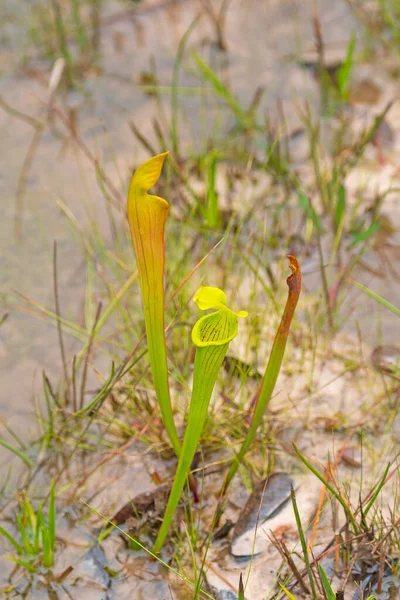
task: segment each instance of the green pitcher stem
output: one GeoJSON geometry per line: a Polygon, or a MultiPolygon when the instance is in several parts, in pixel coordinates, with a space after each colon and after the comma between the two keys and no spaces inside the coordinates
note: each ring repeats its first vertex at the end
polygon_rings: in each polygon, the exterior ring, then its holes
{"type": "Polygon", "coordinates": [[[181,452],[172,489],[169,498],[162,524],[157,537],[154,549],[155,553],[159,552],[164,543],[186,482],[207,415],[209,403],[218,373],[228,348],[228,344],[218,346],[202,347],[197,348],[195,357],[193,387],[188,420],[181,452]]]}
{"type": "MultiPolygon", "coordinates": [[[[221,501],[238,469],[254,438],[273,393],[282,363],[291,323],[300,294],[301,288],[301,272],[299,264],[296,258],[290,255],[288,257],[292,273],[287,279],[287,284],[289,288],[287,300],[280,324],[276,334],[264,376],[260,387],[256,405],[250,426],[247,432],[246,437],[239,451],[234,458],[232,463],[225,477],[220,493],[221,501]]],[[[218,522],[219,518],[215,520],[218,522]]]]}

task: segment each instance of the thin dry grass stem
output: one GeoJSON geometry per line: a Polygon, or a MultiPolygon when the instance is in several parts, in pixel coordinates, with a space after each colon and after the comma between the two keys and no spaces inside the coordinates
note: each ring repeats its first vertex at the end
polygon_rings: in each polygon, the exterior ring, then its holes
{"type": "Polygon", "coordinates": [[[146,137],[142,134],[133,121],[129,121],[129,126],[133,134],[145,149],[149,152],[150,156],[154,156],[158,153],[157,151],[151,144],[146,137]]]}
{"type": "Polygon", "coordinates": [[[91,151],[86,144],[78,134],[74,125],[65,113],[58,106],[54,105],[51,108],[53,114],[55,114],[68,130],[73,140],[95,168],[97,172],[101,175],[101,178],[111,194],[117,202],[117,206],[120,208],[125,205],[125,200],[123,194],[116,188],[100,165],[98,160],[91,151]]]}
{"type": "Polygon", "coordinates": [[[92,28],[91,37],[91,47],[92,53],[94,58],[99,55],[101,40],[101,0],[91,0],[91,24],[92,28]]]}
{"type": "Polygon", "coordinates": [[[347,576],[348,568],[348,554],[346,550],[349,539],[350,534],[347,528],[344,533],[344,541],[341,533],[340,536],[340,542],[344,542],[341,544],[342,552],[342,576],[346,577],[347,576]]]}
{"type": "Polygon", "coordinates": [[[51,396],[56,406],[61,409],[61,407],[58,396],[54,392],[51,385],[50,381],[48,377],[45,373],[43,370],[43,372],[44,380],[46,385],[47,385],[49,390],[51,394],[51,396]]]}
{"type": "Polygon", "coordinates": [[[282,558],[284,562],[286,562],[290,568],[298,584],[303,592],[308,595],[310,594],[310,591],[305,583],[303,578],[294,562],[292,557],[283,540],[278,540],[273,532],[271,531],[268,536],[270,540],[275,547],[278,551],[282,558]]]}
{"type": "MultiPolygon", "coordinates": [[[[358,559],[359,558],[357,553],[354,553],[349,563],[347,568],[347,572],[344,571],[345,575],[342,581],[342,589],[345,589],[346,586],[353,570],[354,566],[358,559]]],[[[347,552],[343,553],[347,556],[347,552]]]]}
{"type": "Polygon", "coordinates": [[[306,542],[304,533],[299,512],[294,488],[291,485],[291,496],[292,504],[296,522],[297,529],[299,536],[300,544],[304,561],[305,562],[307,574],[311,590],[311,594],[314,600],[316,597],[316,593],[315,580],[312,568],[310,563],[309,556],[307,550],[306,542]]]}
{"type": "Polygon", "coordinates": [[[340,563],[340,552],[341,538],[340,534],[335,534],[335,547],[336,545],[334,561],[335,567],[335,571],[338,575],[339,571],[340,563]]]}
{"type": "MultiPolygon", "coordinates": [[[[378,481],[371,489],[363,500],[363,505],[367,503],[370,500],[374,493],[376,489],[380,484],[381,482],[381,477],[378,481]]],[[[391,472],[390,471],[385,479],[384,485],[385,484],[386,485],[391,478],[398,473],[399,469],[396,463],[391,472]]],[[[392,462],[395,463],[400,456],[400,452],[398,452],[395,456],[392,462]]]]}
{"type": "Polygon", "coordinates": [[[321,23],[319,16],[317,5],[317,0],[313,0],[313,30],[315,39],[315,43],[320,67],[323,68],[325,64],[324,55],[324,44],[322,32],[321,23]]]}
{"type": "Polygon", "coordinates": [[[238,594],[238,588],[233,585],[218,569],[216,569],[212,563],[206,560],[204,562],[205,566],[209,569],[216,575],[233,591],[237,594],[238,594]]]}
{"type": "Polygon", "coordinates": [[[162,152],[166,151],[168,146],[165,136],[163,132],[162,127],[159,120],[157,118],[153,118],[152,120],[153,128],[159,142],[162,152]]]}
{"type": "Polygon", "coordinates": [[[169,304],[189,280],[199,268],[207,259],[219,246],[223,242],[224,237],[211,248],[211,249],[195,266],[189,273],[182,281],[180,285],[176,288],[172,295],[170,296],[166,302],[166,306],[170,305],[169,304]]]}
{"type": "Polygon", "coordinates": [[[328,463],[329,467],[329,470],[330,478],[335,486],[338,493],[338,500],[342,500],[345,505],[347,506],[347,510],[348,512],[346,516],[350,518],[354,524],[356,523],[355,519],[355,515],[351,509],[350,503],[348,498],[342,494],[342,491],[341,491],[339,482],[337,481],[335,473],[333,468],[332,467],[331,463],[328,463]]]}
{"type": "Polygon", "coordinates": [[[83,365],[83,369],[81,383],[79,398],[79,410],[83,409],[83,403],[85,399],[85,394],[87,374],[88,369],[93,347],[94,336],[96,332],[97,323],[99,322],[101,312],[102,304],[100,301],[97,306],[96,314],[90,334],[85,358],[83,365]]]}
{"type": "Polygon", "coordinates": [[[34,133],[24,158],[18,179],[15,208],[14,227],[15,237],[18,242],[21,238],[21,223],[20,218],[23,208],[23,200],[26,189],[28,179],[36,152],[43,134],[45,125],[41,121],[14,108],[6,102],[2,96],[0,96],[0,107],[11,116],[20,120],[33,127],[34,133]]]}
{"type": "MultiPolygon", "coordinates": [[[[324,558],[335,552],[337,547],[335,540],[335,536],[333,536],[332,540],[328,543],[322,551],[314,558],[311,564],[315,566],[324,558]]],[[[340,548],[344,544],[348,546],[365,538],[367,534],[363,533],[358,535],[354,535],[346,538],[344,542],[343,541],[340,542],[340,548]]],[[[348,536],[350,536],[350,532],[348,530],[348,525],[346,523],[339,532],[339,536],[340,536],[342,540],[342,532],[348,533],[348,536]]]]}
{"type": "Polygon", "coordinates": [[[323,292],[325,298],[325,302],[327,311],[327,315],[329,328],[332,334],[334,330],[334,322],[332,306],[331,305],[329,287],[325,267],[322,245],[320,232],[317,232],[317,245],[319,260],[320,272],[322,284],[323,292]]]}
{"type": "MultiPolygon", "coordinates": [[[[323,485],[321,491],[317,509],[308,546],[308,553],[311,553],[315,540],[316,534],[322,511],[322,510],[326,495],[326,487],[327,486],[323,485]]],[[[347,436],[341,448],[338,452],[334,461],[333,468],[337,468],[341,462],[342,456],[350,441],[356,429],[354,426],[347,436]]],[[[331,464],[328,460],[324,473],[324,478],[329,481],[331,474],[331,464]]]]}
{"type": "Polygon", "coordinates": [[[147,432],[151,425],[151,421],[150,421],[129,440],[124,444],[112,452],[104,458],[98,463],[89,471],[84,474],[80,480],[76,485],[73,492],[73,496],[76,496],[80,488],[84,485],[91,475],[93,475],[98,469],[123,452],[133,445],[138,439],[147,432]]]}
{"type": "MultiPolygon", "coordinates": [[[[14,589],[16,588],[18,583],[26,577],[26,572],[25,574],[24,569],[20,569],[13,577],[13,585],[14,589]]],[[[0,587],[0,593],[1,595],[4,591],[4,596],[9,595],[8,592],[10,589],[10,584],[8,583],[5,585],[0,587]]]]}
{"type": "Polygon", "coordinates": [[[101,27],[107,27],[121,21],[128,22],[133,18],[137,16],[141,17],[155,13],[180,3],[180,0],[161,0],[160,2],[144,3],[135,3],[134,8],[127,8],[109,15],[103,17],[101,21],[101,27]]]}
{"type": "MultiPolygon", "coordinates": [[[[310,563],[312,567],[318,568],[318,564],[325,558],[332,554],[336,555],[336,552],[344,546],[344,551],[342,555],[342,566],[341,570],[342,580],[342,588],[343,590],[350,576],[355,563],[359,557],[357,552],[355,552],[347,571],[346,569],[347,561],[347,553],[346,549],[351,547],[352,543],[359,542],[367,537],[365,533],[355,536],[349,537],[348,523],[346,523],[339,533],[340,538],[343,531],[345,532],[346,537],[345,541],[341,540],[338,544],[335,543],[336,535],[332,540],[315,558],[312,554],[313,561],[310,563]]],[[[307,571],[305,568],[298,574],[303,578],[307,576],[307,571]]]]}
{"type": "Polygon", "coordinates": [[[14,226],[15,236],[16,240],[20,241],[22,232],[21,229],[21,223],[20,216],[23,210],[23,201],[26,191],[28,178],[31,170],[36,153],[44,132],[44,125],[41,125],[40,128],[36,128],[31,141],[28,146],[28,148],[23,161],[18,180],[16,195],[15,215],[14,226]]]}
{"type": "Polygon", "coordinates": [[[63,14],[58,0],[50,0],[50,4],[54,15],[54,25],[55,31],[57,35],[59,46],[59,51],[63,54],[67,64],[66,74],[67,76],[67,82],[69,87],[72,87],[73,83],[72,71],[71,58],[69,54],[65,29],[64,24],[63,14]]]}
{"type": "Polygon", "coordinates": [[[63,333],[60,318],[61,317],[59,295],[57,271],[57,244],[55,239],[53,245],[53,286],[55,305],[55,310],[57,326],[58,338],[65,384],[65,405],[69,405],[69,379],[67,363],[63,337],[63,333]]]}
{"type": "Polygon", "coordinates": [[[29,125],[35,129],[41,129],[42,125],[41,121],[16,109],[7,103],[0,94],[0,107],[6,112],[12,116],[24,122],[29,125]]]}
{"type": "Polygon", "coordinates": [[[376,588],[376,592],[377,594],[381,594],[382,590],[382,586],[384,571],[384,569],[386,561],[386,555],[387,551],[386,547],[382,547],[382,551],[380,552],[379,561],[379,568],[377,584],[376,588]]]}
{"type": "Polygon", "coordinates": [[[71,377],[72,381],[72,397],[73,401],[72,403],[74,413],[78,411],[77,402],[77,398],[76,377],[76,355],[73,356],[72,365],[72,373],[71,377]]]}
{"type": "Polygon", "coordinates": [[[373,547],[372,552],[373,554],[379,552],[382,545],[385,544],[388,539],[392,535],[393,531],[396,531],[400,526],[400,516],[392,525],[389,530],[383,537],[382,539],[378,541],[374,548],[373,547]]]}
{"type": "Polygon", "coordinates": [[[228,50],[225,35],[225,23],[226,13],[229,6],[231,0],[223,0],[221,7],[218,14],[216,12],[213,7],[213,3],[209,0],[202,0],[202,4],[204,5],[205,11],[207,15],[211,20],[214,25],[215,29],[216,37],[216,44],[219,50],[224,52],[228,50]]]}

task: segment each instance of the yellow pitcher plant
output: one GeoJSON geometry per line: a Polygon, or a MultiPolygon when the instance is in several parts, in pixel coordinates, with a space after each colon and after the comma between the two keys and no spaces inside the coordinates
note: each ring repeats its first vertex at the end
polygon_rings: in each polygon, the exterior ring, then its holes
{"type": "Polygon", "coordinates": [[[169,204],[165,199],[146,193],[158,182],[167,152],[154,157],[142,164],[133,175],[128,194],[128,217],[135,251],[144,311],[146,334],[151,367],[155,390],[160,408],[164,425],[176,454],[180,454],[180,443],[175,427],[172,410],[168,379],[167,357],[164,328],[164,270],[165,254],[164,235],[165,225],[169,209],[169,204]]]}

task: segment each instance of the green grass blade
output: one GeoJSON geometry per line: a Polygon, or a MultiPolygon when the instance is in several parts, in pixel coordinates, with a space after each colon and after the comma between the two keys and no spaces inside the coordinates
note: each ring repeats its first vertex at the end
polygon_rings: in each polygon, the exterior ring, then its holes
{"type": "Polygon", "coordinates": [[[279,582],[279,585],[282,590],[289,599],[290,600],[296,600],[296,597],[288,590],[287,589],[283,584],[279,582]]]}
{"type": "Polygon", "coordinates": [[[39,505],[37,517],[38,519],[40,533],[40,537],[42,542],[42,550],[43,554],[42,561],[43,565],[47,568],[51,567],[53,563],[53,556],[51,539],[51,535],[45,521],[42,509],[39,505]]]}
{"type": "Polygon", "coordinates": [[[9,556],[5,555],[4,558],[21,566],[28,570],[29,572],[34,573],[36,572],[36,568],[33,565],[26,561],[9,556]]]}
{"type": "Polygon", "coordinates": [[[359,231],[352,235],[352,239],[351,243],[349,247],[352,248],[361,242],[366,242],[372,238],[379,230],[381,228],[381,224],[378,222],[373,222],[367,229],[359,231]]]}
{"type": "MultiPolygon", "coordinates": [[[[80,501],[86,506],[93,512],[99,516],[107,522],[110,526],[114,528],[149,555],[158,562],[169,571],[175,575],[183,582],[192,588],[196,585],[191,581],[183,574],[180,573],[169,564],[163,560],[153,552],[147,548],[138,540],[132,536],[122,528],[115,524],[109,519],[101,513],[96,509],[88,504],[83,500],[80,501]]],[[[202,595],[209,600],[215,600],[215,598],[203,590],[200,591],[202,595]]]]}
{"type": "Polygon", "coordinates": [[[38,554],[40,549],[40,543],[41,525],[40,512],[38,509],[38,515],[37,513],[35,532],[34,538],[34,542],[33,542],[35,554],[38,554]]]}
{"type": "Polygon", "coordinates": [[[18,449],[10,444],[4,440],[0,439],[0,446],[2,446],[14,453],[17,456],[30,468],[33,468],[34,466],[33,462],[22,452],[18,449]]]}
{"type": "Polygon", "coordinates": [[[51,549],[54,549],[55,544],[56,532],[56,519],[55,496],[55,490],[54,479],[51,484],[49,500],[48,523],[49,536],[51,549]]]}
{"type": "Polygon", "coordinates": [[[314,579],[310,563],[307,546],[301,521],[300,515],[298,509],[295,493],[293,486],[291,488],[291,497],[297,528],[302,549],[304,559],[311,589],[313,598],[316,598],[316,591],[314,579]]]}
{"type": "Polygon", "coordinates": [[[80,14],[80,4],[79,0],[72,0],[72,14],[74,27],[81,53],[87,48],[89,41],[87,31],[80,14]]]}
{"type": "Polygon", "coordinates": [[[45,400],[47,409],[48,419],[48,425],[47,429],[45,433],[45,438],[46,442],[45,443],[46,447],[49,447],[53,436],[54,424],[53,413],[53,409],[51,399],[52,396],[51,393],[49,382],[45,373],[45,371],[43,371],[42,375],[44,395],[45,400]]]}
{"type": "Polygon", "coordinates": [[[346,210],[346,190],[344,186],[340,185],[337,192],[337,198],[335,212],[335,223],[336,229],[339,229],[342,225],[344,217],[346,210]]]}
{"type": "Polygon", "coordinates": [[[31,544],[28,537],[21,515],[17,514],[16,517],[17,522],[21,537],[25,551],[28,554],[34,554],[34,549],[31,544]]]}
{"type": "Polygon", "coordinates": [[[24,549],[14,538],[11,534],[7,532],[4,528],[0,526],[0,534],[2,534],[13,546],[19,555],[24,553],[24,549]]]}
{"type": "Polygon", "coordinates": [[[41,530],[42,534],[43,556],[42,562],[44,567],[49,568],[53,565],[53,552],[52,552],[50,536],[48,529],[44,525],[41,530]]]}
{"type": "Polygon", "coordinates": [[[50,7],[51,5],[54,16],[54,28],[57,35],[58,50],[65,59],[67,66],[66,75],[67,73],[67,82],[69,87],[72,87],[74,82],[74,65],[72,55],[68,46],[66,28],[64,22],[63,13],[59,4],[56,0],[51,0],[50,7]]]}
{"type": "Polygon", "coordinates": [[[302,209],[307,219],[311,220],[314,226],[318,233],[322,233],[323,229],[322,222],[319,216],[313,208],[307,195],[300,191],[298,193],[298,200],[300,208],[302,209]]]}
{"type": "Polygon", "coordinates": [[[46,526],[41,505],[39,505],[37,512],[37,523],[38,539],[36,553],[39,554],[40,546],[40,542],[42,542],[42,549],[44,548],[43,535],[43,531],[46,530],[46,526]]]}
{"type": "Polygon", "coordinates": [[[115,368],[113,363],[112,363],[110,376],[102,388],[89,404],[82,408],[74,414],[75,417],[84,415],[92,410],[104,399],[112,385],[114,374],[115,368]]]}
{"type": "Polygon", "coordinates": [[[208,160],[208,181],[207,200],[206,213],[207,223],[210,228],[215,228],[219,226],[221,221],[219,209],[218,204],[218,198],[215,186],[217,159],[216,155],[212,154],[208,160]]]}
{"type": "MultiPolygon", "coordinates": [[[[39,551],[39,544],[36,538],[36,533],[39,519],[34,510],[27,496],[25,495],[22,506],[23,514],[23,523],[29,522],[30,535],[27,534],[30,540],[33,536],[33,540],[34,541],[30,542],[32,554],[36,555],[39,551]]],[[[24,527],[25,532],[27,532],[27,526],[24,527]]]]}
{"type": "Polygon", "coordinates": [[[296,445],[292,443],[294,449],[297,455],[302,462],[326,487],[338,501],[340,503],[349,519],[352,523],[357,533],[359,529],[358,526],[350,509],[347,504],[343,498],[338,492],[305,457],[301,454],[296,445]]]}
{"type": "Polygon", "coordinates": [[[248,128],[251,124],[252,119],[245,110],[243,110],[238,101],[227,88],[209,65],[203,61],[201,57],[195,52],[193,52],[193,58],[203,77],[213,88],[216,94],[225,101],[235,115],[238,121],[244,128],[248,128]]]}
{"type": "Polygon", "coordinates": [[[383,306],[388,309],[398,317],[400,317],[400,309],[395,306],[373,291],[360,283],[355,281],[351,279],[347,279],[350,283],[365,293],[370,297],[375,300],[383,306]]]}
{"type": "Polygon", "coordinates": [[[354,53],[356,42],[356,37],[354,33],[350,36],[349,43],[348,43],[346,56],[344,61],[338,71],[336,79],[341,99],[344,101],[348,101],[350,78],[352,69],[354,62],[354,53]]]}
{"type": "Polygon", "coordinates": [[[389,462],[382,477],[376,489],[366,507],[364,511],[364,516],[365,518],[372,507],[384,484],[386,480],[389,470],[390,466],[389,462]]]}
{"type": "Polygon", "coordinates": [[[318,567],[321,580],[322,584],[327,600],[336,600],[336,595],[333,591],[331,585],[325,572],[321,564],[318,564],[318,567]]]}
{"type": "Polygon", "coordinates": [[[24,522],[27,521],[30,523],[30,527],[33,533],[35,530],[37,522],[37,517],[33,508],[26,494],[25,493],[23,498],[22,505],[22,512],[24,520],[24,522]]]}

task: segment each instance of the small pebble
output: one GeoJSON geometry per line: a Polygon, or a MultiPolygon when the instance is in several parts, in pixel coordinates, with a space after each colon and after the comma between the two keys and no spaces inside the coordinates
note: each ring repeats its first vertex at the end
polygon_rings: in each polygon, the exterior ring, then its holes
{"type": "Polygon", "coordinates": [[[355,447],[349,447],[344,450],[342,454],[342,461],[347,465],[354,468],[360,468],[362,463],[361,462],[361,453],[359,449],[355,447]]]}
{"type": "Polygon", "coordinates": [[[374,368],[379,372],[393,374],[400,374],[400,349],[395,346],[379,346],[374,349],[371,355],[371,361],[374,368]]]}

